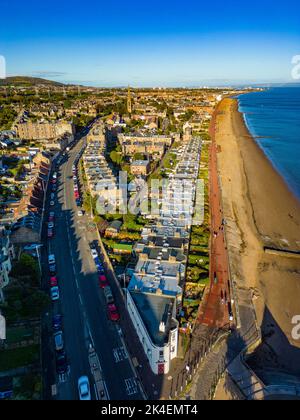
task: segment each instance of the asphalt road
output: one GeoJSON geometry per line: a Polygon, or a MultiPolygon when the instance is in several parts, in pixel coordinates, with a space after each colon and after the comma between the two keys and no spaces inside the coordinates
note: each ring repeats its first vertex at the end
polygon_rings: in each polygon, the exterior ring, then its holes
{"type": "MultiPolygon", "coordinates": [[[[132,365],[120,334],[118,325],[108,319],[103,293],[98,284],[98,277],[96,268],[90,252],[89,243],[96,238],[95,232],[89,232],[87,227],[88,217],[77,217],[77,209],[73,192],[72,166],[84,143],[83,138],[67,155],[58,172],[58,186],[55,206],[47,210],[55,210],[56,215],[55,224],[55,237],[48,241],[48,250],[56,256],[57,275],[60,291],[60,302],[53,304],[53,312],[63,314],[63,328],[65,347],[70,367],[69,373],[62,379],[48,370],[55,369],[53,348],[48,350],[52,358],[45,372],[49,381],[56,381],[56,399],[71,400],[78,399],[77,381],[80,376],[85,375],[89,376],[92,392],[92,398],[95,399],[94,385],[88,358],[88,351],[90,344],[94,347],[99,359],[109,399],[116,400],[143,399],[139,388],[132,365]]],[[[51,332],[48,328],[48,345],[52,344],[51,332]]],[[[55,385],[48,383],[48,387],[55,385]]]]}

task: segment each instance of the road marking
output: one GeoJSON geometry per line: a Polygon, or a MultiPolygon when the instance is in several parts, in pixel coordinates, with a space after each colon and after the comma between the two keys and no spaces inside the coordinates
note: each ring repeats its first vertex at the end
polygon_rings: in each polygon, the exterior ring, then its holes
{"type": "Polygon", "coordinates": [[[124,347],[113,348],[113,353],[115,360],[116,363],[122,362],[123,361],[127,359],[128,359],[128,355],[124,347]]]}
{"type": "Polygon", "coordinates": [[[134,378],[128,378],[130,379],[125,379],[126,392],[128,396],[132,395],[137,394],[138,391],[137,386],[136,379],[134,378]]]}

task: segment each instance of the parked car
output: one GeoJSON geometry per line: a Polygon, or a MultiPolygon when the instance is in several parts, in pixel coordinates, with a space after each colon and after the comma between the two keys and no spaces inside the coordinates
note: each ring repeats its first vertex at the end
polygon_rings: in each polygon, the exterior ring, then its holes
{"type": "Polygon", "coordinates": [[[50,265],[55,264],[55,255],[53,254],[49,254],[48,257],[48,264],[50,265]]]}
{"type": "Polygon", "coordinates": [[[96,249],[92,248],[91,250],[91,254],[94,259],[99,258],[98,255],[98,251],[97,253],[96,249]]]}
{"type": "Polygon", "coordinates": [[[53,200],[55,199],[55,195],[53,191],[50,195],[50,199],[53,200]]]}
{"type": "Polygon", "coordinates": [[[99,275],[104,275],[105,273],[104,267],[100,267],[99,269],[97,266],[97,271],[99,275]]]}
{"type": "Polygon", "coordinates": [[[90,389],[89,380],[87,376],[81,376],[78,381],[78,385],[79,399],[82,400],[91,400],[91,396],[90,389]]]}
{"type": "Polygon", "coordinates": [[[47,233],[47,237],[50,238],[52,238],[54,234],[53,235],[53,230],[52,229],[48,229],[47,233]]]}
{"type": "Polygon", "coordinates": [[[62,331],[58,331],[53,335],[54,339],[55,350],[58,352],[62,351],[64,348],[64,344],[63,335],[62,331]]]}
{"type": "Polygon", "coordinates": [[[56,273],[56,265],[52,263],[49,265],[49,269],[50,273],[56,273]]]}
{"type": "Polygon", "coordinates": [[[50,206],[54,206],[55,204],[53,200],[50,201],[50,206]]]}
{"type": "Polygon", "coordinates": [[[56,369],[58,374],[65,374],[68,370],[68,366],[66,354],[64,351],[60,351],[60,352],[56,354],[56,369]]]}
{"type": "Polygon", "coordinates": [[[48,229],[53,229],[54,227],[54,222],[48,222],[48,229]]]}
{"type": "Polygon", "coordinates": [[[104,287],[109,286],[107,279],[105,275],[99,275],[98,278],[100,287],[102,288],[106,288],[104,287]]]}
{"type": "Polygon", "coordinates": [[[52,276],[51,278],[50,276],[49,284],[50,282],[50,287],[54,287],[57,286],[58,283],[57,278],[56,276],[52,276]]]}
{"type": "Polygon", "coordinates": [[[108,314],[109,319],[112,321],[119,321],[120,317],[119,313],[115,305],[116,304],[108,304],[107,308],[108,314]]]}
{"type": "Polygon", "coordinates": [[[104,294],[107,304],[111,304],[114,303],[114,299],[111,288],[109,286],[105,286],[103,290],[104,290],[104,294]]]}
{"type": "Polygon", "coordinates": [[[60,295],[59,292],[59,288],[56,286],[50,289],[51,296],[51,300],[54,301],[60,300],[59,299],[60,295]]]}
{"type": "Polygon", "coordinates": [[[62,315],[58,314],[57,314],[53,316],[52,321],[52,327],[54,331],[58,331],[62,329],[62,315]]]}
{"type": "Polygon", "coordinates": [[[52,211],[50,212],[49,213],[49,221],[53,221],[55,218],[55,213],[56,212],[52,211]]]}

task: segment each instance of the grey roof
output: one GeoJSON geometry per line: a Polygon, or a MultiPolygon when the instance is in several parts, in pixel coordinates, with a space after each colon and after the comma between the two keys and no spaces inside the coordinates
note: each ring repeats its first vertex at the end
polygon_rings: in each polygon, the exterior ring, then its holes
{"type": "Polygon", "coordinates": [[[175,321],[172,317],[173,307],[175,300],[174,298],[160,296],[142,293],[141,292],[131,291],[131,295],[147,330],[153,343],[158,346],[163,346],[168,341],[170,328],[175,327],[175,321]],[[159,332],[159,326],[162,321],[166,324],[165,332],[159,332]]]}

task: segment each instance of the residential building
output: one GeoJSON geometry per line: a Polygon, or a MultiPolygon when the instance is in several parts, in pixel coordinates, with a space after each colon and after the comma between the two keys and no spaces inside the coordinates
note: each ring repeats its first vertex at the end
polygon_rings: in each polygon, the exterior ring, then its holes
{"type": "Polygon", "coordinates": [[[138,175],[147,176],[149,172],[150,166],[150,162],[147,160],[136,160],[131,163],[131,173],[134,175],[138,175]]]}
{"type": "Polygon", "coordinates": [[[4,300],[3,299],[3,288],[9,284],[9,274],[12,268],[11,260],[15,258],[14,247],[10,240],[9,233],[2,226],[0,229],[0,301],[4,300]]]}
{"type": "Polygon", "coordinates": [[[60,137],[66,133],[69,133],[70,135],[74,135],[74,127],[72,123],[63,121],[53,122],[44,121],[38,122],[26,121],[28,122],[21,122],[17,123],[15,127],[17,132],[18,137],[25,140],[35,140],[39,141],[55,139],[60,137]]]}
{"type": "Polygon", "coordinates": [[[131,272],[131,278],[127,290],[127,308],[134,326],[149,362],[152,370],[155,374],[167,374],[170,369],[171,361],[178,355],[178,322],[176,318],[180,313],[182,304],[187,262],[189,240],[194,211],[194,205],[196,194],[196,184],[199,169],[201,148],[201,138],[191,138],[184,147],[179,162],[169,178],[158,214],[149,216],[149,225],[144,228],[141,234],[141,240],[134,246],[134,252],[138,259],[136,266],[131,272]]]}

